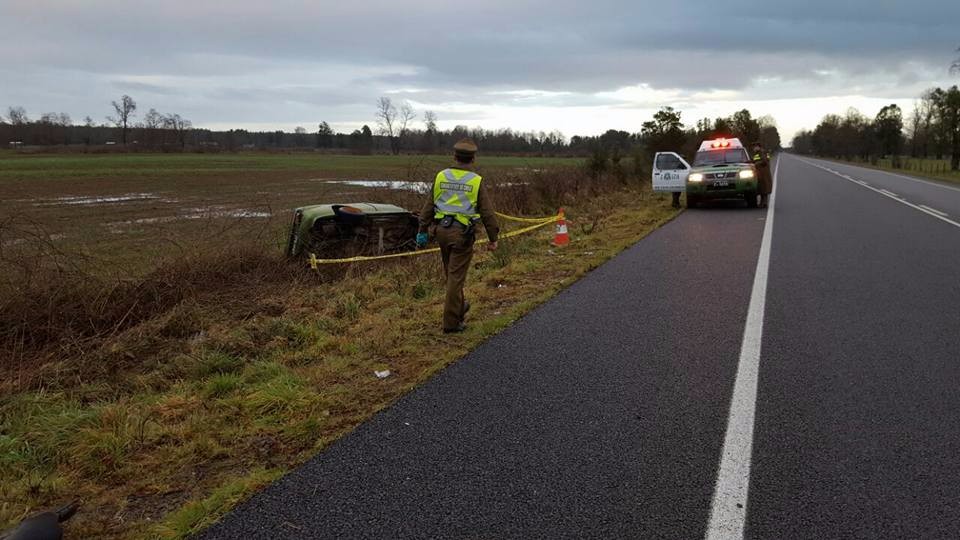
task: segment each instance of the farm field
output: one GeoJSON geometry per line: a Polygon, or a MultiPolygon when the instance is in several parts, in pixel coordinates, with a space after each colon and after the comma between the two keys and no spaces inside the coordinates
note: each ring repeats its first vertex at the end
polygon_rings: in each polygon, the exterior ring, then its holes
{"type": "MultiPolygon", "coordinates": [[[[448,156],[366,156],[294,154],[172,154],[26,155],[0,151],[0,241],[5,251],[25,247],[68,252],[84,258],[91,269],[122,269],[124,274],[141,273],[155,266],[150,261],[179,254],[185,247],[216,246],[237,237],[259,237],[265,246],[281,248],[292,209],[311,203],[376,201],[418,206],[420,198],[400,184],[432,180],[433,173],[449,163],[448,156]]],[[[551,166],[580,163],[578,159],[560,158],[481,157],[480,170],[493,182],[551,166]]]]}

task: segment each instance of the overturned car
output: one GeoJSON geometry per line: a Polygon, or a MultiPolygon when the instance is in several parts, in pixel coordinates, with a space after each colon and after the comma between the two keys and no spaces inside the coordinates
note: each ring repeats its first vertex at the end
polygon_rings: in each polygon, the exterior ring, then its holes
{"type": "Polygon", "coordinates": [[[307,256],[312,253],[321,258],[351,257],[361,255],[376,255],[415,249],[415,238],[418,228],[418,216],[396,205],[373,203],[353,203],[349,204],[324,204],[296,208],[287,246],[287,256],[307,256]]]}

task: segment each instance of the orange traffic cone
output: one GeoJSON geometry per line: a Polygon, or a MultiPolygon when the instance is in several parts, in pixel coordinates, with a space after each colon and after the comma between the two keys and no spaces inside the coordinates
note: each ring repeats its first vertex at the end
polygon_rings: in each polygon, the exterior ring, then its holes
{"type": "Polygon", "coordinates": [[[570,241],[570,239],[565,218],[564,210],[560,207],[558,215],[555,236],[552,245],[558,247],[562,247],[568,245],[570,241]]]}

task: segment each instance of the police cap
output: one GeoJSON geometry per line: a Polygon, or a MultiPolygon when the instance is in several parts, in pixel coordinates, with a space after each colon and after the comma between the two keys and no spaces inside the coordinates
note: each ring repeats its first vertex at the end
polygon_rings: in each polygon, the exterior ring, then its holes
{"type": "Polygon", "coordinates": [[[463,138],[457,142],[454,146],[454,151],[458,154],[475,154],[478,150],[476,143],[470,138],[463,138]]]}

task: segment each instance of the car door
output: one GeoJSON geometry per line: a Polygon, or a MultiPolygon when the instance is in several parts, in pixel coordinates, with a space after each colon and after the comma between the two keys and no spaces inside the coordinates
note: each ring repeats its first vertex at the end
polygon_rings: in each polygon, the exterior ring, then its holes
{"type": "Polygon", "coordinates": [[[686,182],[690,170],[690,166],[681,156],[674,152],[657,152],[654,157],[652,179],[654,191],[671,192],[685,192],[686,182]]]}

